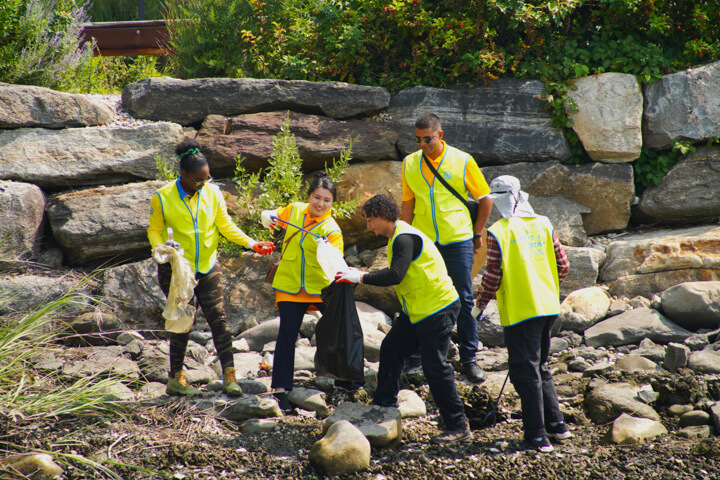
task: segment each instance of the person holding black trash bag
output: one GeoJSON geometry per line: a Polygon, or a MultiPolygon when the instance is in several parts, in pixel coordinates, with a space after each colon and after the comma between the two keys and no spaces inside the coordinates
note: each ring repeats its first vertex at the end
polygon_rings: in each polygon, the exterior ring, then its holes
{"type": "Polygon", "coordinates": [[[553,378],[547,363],[552,328],[560,311],[559,286],[569,272],[569,261],[548,218],[536,215],[528,201],[528,194],[520,190],[520,182],[516,177],[505,175],[496,178],[490,183],[491,197],[502,218],[488,228],[488,253],[486,267],[477,299],[478,318],[492,297],[496,297],[499,314],[509,357],[509,377],[521,400],[524,439],[520,448],[545,453],[554,451],[548,436],[560,441],[573,436],[563,421],[553,378]]]}
{"type": "Polygon", "coordinates": [[[419,230],[399,219],[400,209],[395,201],[387,195],[381,194],[370,198],[363,206],[368,228],[376,234],[388,238],[388,268],[368,273],[352,268],[336,275],[336,282],[361,283],[379,286],[394,285],[403,310],[381,344],[378,383],[373,399],[375,406],[396,407],[401,375],[406,359],[419,350],[422,367],[434,400],[441,414],[445,428],[442,433],[431,438],[431,443],[446,444],[471,441],[473,437],[464,411],[464,407],[456,389],[454,368],[446,361],[452,333],[460,307],[459,296],[448,273],[442,257],[434,243],[419,230]]]}
{"type": "Polygon", "coordinates": [[[261,213],[261,221],[265,228],[281,227],[286,229],[282,247],[282,256],[271,286],[276,292],[276,302],[280,316],[280,323],[274,356],[271,387],[275,390],[275,397],[284,413],[294,409],[287,398],[287,392],[293,390],[295,344],[306,310],[318,310],[323,313],[325,308],[320,292],[331,283],[332,279],[327,277],[317,259],[317,245],[314,234],[325,238],[342,254],[344,247],[342,232],[332,216],[332,206],[337,197],[337,188],[326,171],[317,171],[307,190],[308,203],[296,202],[277,210],[266,210],[261,213]]]}
{"type": "MultiPolygon", "coordinates": [[[[223,373],[223,391],[230,395],[241,395],[242,391],[236,381],[232,345],[232,336],[226,319],[224,307],[222,266],[217,262],[217,247],[220,233],[229,240],[263,255],[271,254],[275,246],[269,242],[258,242],[250,238],[235,225],[227,211],[225,201],[220,188],[213,184],[207,160],[200,150],[200,143],[193,139],[186,138],[174,148],[180,162],[180,175],[176,181],[170,182],[156,191],[150,203],[148,238],[153,249],[171,240],[178,242],[183,249],[198,282],[194,292],[209,324],[223,373]],[[174,239],[168,239],[168,228],[174,229],[174,239]]],[[[189,333],[173,333],[170,338],[170,369],[166,392],[171,395],[197,395],[202,393],[185,380],[183,368],[189,333]]],[[[158,264],[158,279],[164,294],[168,294],[172,272],[170,264],[158,264]]]]}

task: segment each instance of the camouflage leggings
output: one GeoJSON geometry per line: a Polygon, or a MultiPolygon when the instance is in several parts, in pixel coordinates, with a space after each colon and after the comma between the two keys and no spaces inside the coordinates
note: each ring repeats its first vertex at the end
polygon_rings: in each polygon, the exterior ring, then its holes
{"type": "MultiPolygon", "coordinates": [[[[226,319],[224,307],[224,284],[221,265],[218,262],[208,274],[196,273],[198,283],[194,291],[212,332],[214,344],[221,363],[223,372],[234,367],[232,347],[232,336],[226,319]]],[[[178,372],[183,369],[185,353],[189,339],[189,333],[179,334],[173,332],[170,339],[170,372],[178,372]]],[[[158,265],[158,279],[162,290],[167,297],[169,289],[172,272],[171,266],[167,263],[158,265]]]]}

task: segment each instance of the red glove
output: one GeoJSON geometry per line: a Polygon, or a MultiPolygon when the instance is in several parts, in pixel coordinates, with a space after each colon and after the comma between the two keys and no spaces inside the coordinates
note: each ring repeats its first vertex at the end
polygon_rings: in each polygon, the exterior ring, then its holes
{"type": "Polygon", "coordinates": [[[271,242],[267,241],[262,241],[255,243],[252,248],[255,252],[261,255],[268,255],[272,253],[275,249],[275,245],[271,242]]]}

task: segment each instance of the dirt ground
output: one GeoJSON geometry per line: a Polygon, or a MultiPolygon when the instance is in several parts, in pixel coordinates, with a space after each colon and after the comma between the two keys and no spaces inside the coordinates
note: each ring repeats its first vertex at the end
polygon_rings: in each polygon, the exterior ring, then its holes
{"type": "MultiPolygon", "coordinates": [[[[314,442],[321,438],[322,420],[315,419],[315,413],[303,411],[277,419],[278,430],[269,433],[241,434],[238,424],[200,411],[183,399],[162,397],[159,401],[136,405],[123,417],[90,416],[63,418],[43,423],[14,423],[0,428],[0,441],[63,454],[75,454],[102,461],[122,479],[310,479],[321,477],[308,462],[308,453],[314,442]]],[[[590,424],[579,409],[566,417],[575,437],[555,446],[555,453],[545,454],[515,451],[521,437],[521,421],[512,417],[504,403],[498,424],[483,429],[479,424],[492,401],[484,388],[474,388],[465,399],[476,437],[473,442],[456,446],[434,446],[429,443],[430,436],[438,432],[438,416],[430,403],[427,417],[403,420],[404,437],[400,446],[392,449],[373,449],[370,469],[341,478],[383,480],[464,479],[720,479],[720,438],[716,436],[703,440],[682,439],[670,433],[643,445],[623,446],[609,444],[602,439],[610,427],[590,424]]],[[[60,479],[96,479],[100,476],[87,467],[71,460],[60,479]]],[[[329,406],[351,399],[345,392],[328,394],[329,406]]],[[[671,431],[676,420],[663,419],[671,431]]],[[[361,393],[355,400],[367,401],[361,393]]],[[[421,386],[417,392],[426,395],[421,386]]]]}

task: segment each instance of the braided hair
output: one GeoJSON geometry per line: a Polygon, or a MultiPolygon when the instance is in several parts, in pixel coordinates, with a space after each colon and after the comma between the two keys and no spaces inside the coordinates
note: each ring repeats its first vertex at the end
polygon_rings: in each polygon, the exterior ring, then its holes
{"type": "Polygon", "coordinates": [[[175,152],[180,162],[180,170],[190,173],[194,173],[199,169],[208,164],[208,161],[200,150],[201,146],[197,140],[191,138],[185,137],[181,142],[176,145],[175,152]]]}

